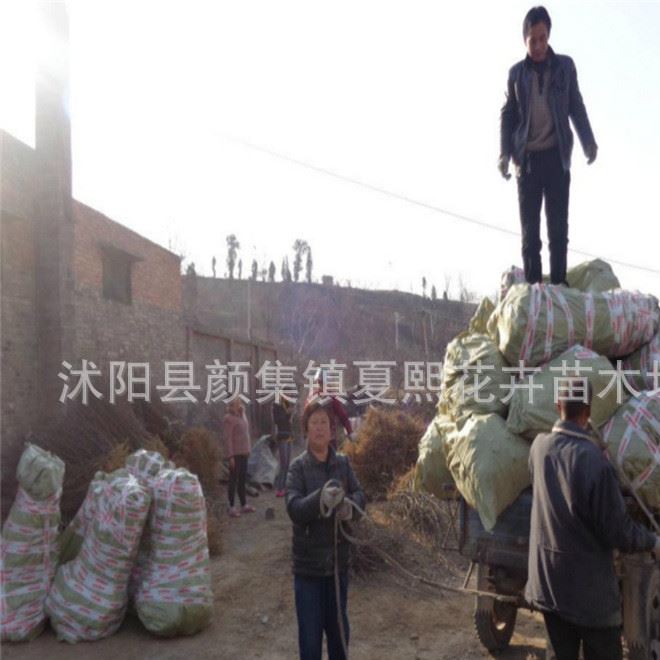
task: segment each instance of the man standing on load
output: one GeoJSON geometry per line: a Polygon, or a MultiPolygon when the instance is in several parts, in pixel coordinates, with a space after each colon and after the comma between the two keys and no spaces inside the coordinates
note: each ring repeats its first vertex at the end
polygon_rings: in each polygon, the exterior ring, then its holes
{"type": "Polygon", "coordinates": [[[526,58],[513,66],[509,72],[505,105],[501,110],[499,171],[506,180],[510,179],[509,161],[513,160],[517,174],[519,207],[522,233],[522,252],[525,278],[528,283],[542,282],[541,242],[540,233],[542,202],[544,198],[549,245],[551,280],[553,284],[566,284],[570,171],[573,136],[569,123],[569,116],[577,132],[589,165],[597,156],[597,146],[578,85],[575,63],[569,56],[555,54],[548,42],[552,22],[546,9],[539,5],[528,12],[523,23],[523,36],[527,51],[526,58]]]}
{"type": "Polygon", "coordinates": [[[531,447],[529,461],[533,490],[528,566],[528,579],[524,597],[533,607],[543,613],[548,634],[558,660],[578,660],[581,642],[586,660],[622,660],[621,629],[622,622],[619,588],[613,561],[613,549],[628,553],[654,551],[657,557],[660,550],[660,538],[628,516],[615,470],[590,432],[591,388],[580,379],[568,379],[558,393],[559,418],[550,434],[538,434],[531,447]],[[575,395],[578,391],[584,392],[583,398],[575,395]]]}

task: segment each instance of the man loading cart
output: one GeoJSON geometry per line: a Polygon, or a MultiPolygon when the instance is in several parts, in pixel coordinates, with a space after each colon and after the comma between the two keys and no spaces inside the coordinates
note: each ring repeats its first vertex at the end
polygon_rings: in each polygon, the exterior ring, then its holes
{"type": "Polygon", "coordinates": [[[630,518],[627,512],[616,473],[590,431],[591,389],[582,379],[565,379],[559,392],[557,405],[560,417],[550,434],[539,434],[532,444],[529,461],[533,490],[526,600],[543,613],[549,637],[558,660],[577,660],[582,643],[585,660],[614,660],[622,658],[621,630],[621,600],[613,560],[613,549],[628,553],[649,551],[660,552],[660,538],[630,518]],[[581,399],[575,395],[582,387],[584,395],[581,399]]]}

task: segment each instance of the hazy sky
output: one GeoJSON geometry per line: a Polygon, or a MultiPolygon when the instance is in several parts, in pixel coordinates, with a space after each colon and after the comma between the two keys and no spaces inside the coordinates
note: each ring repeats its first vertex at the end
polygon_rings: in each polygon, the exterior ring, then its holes
{"type": "MultiPolygon", "coordinates": [[[[422,275],[441,292],[448,274],[455,295],[459,272],[470,289],[489,294],[497,288],[501,271],[520,260],[520,237],[456,219],[395,195],[519,232],[515,181],[502,181],[496,168],[499,145],[499,118],[508,68],[525,55],[520,24],[531,2],[470,3],[361,1],[105,2],[74,0],[68,3],[71,25],[71,106],[75,197],[195,262],[199,273],[210,274],[213,254],[224,274],[227,233],[237,234],[246,273],[254,256],[265,266],[273,258],[278,268],[297,237],[309,241],[313,251],[316,277],[326,273],[356,285],[420,292],[422,275]],[[318,170],[364,182],[365,187],[318,170]],[[246,142],[289,159],[250,147],[246,142]]],[[[655,274],[615,265],[623,285],[660,295],[660,214],[656,200],[660,183],[660,2],[547,2],[553,22],[550,43],[557,52],[570,54],[576,61],[580,85],[600,149],[596,164],[587,166],[577,139],[573,157],[570,217],[570,247],[657,270],[655,274]]],[[[0,0],[0,125],[28,143],[32,143],[34,52],[39,45],[29,1],[0,0]]],[[[569,265],[585,259],[569,252],[569,265]]]]}

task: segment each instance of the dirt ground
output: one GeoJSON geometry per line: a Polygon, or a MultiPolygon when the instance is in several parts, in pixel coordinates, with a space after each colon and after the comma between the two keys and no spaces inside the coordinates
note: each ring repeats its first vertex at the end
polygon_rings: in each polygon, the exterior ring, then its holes
{"type": "MultiPolygon", "coordinates": [[[[252,500],[258,512],[226,522],[223,555],[212,560],[215,611],[213,625],[195,637],[164,640],[150,636],[135,618],[128,617],[117,634],[104,640],[72,646],[57,642],[51,629],[29,644],[3,644],[2,655],[8,660],[38,659],[61,660],[80,658],[99,660],[191,660],[195,658],[294,660],[297,656],[297,632],[289,558],[291,527],[282,500],[267,492],[252,500]],[[275,508],[275,520],[265,520],[265,509],[275,508]]],[[[415,587],[390,570],[353,578],[349,588],[349,613],[351,626],[350,660],[437,660],[476,659],[490,657],[477,640],[472,621],[473,601],[471,597],[415,587]]],[[[543,658],[545,645],[543,623],[538,617],[521,610],[510,649],[498,657],[508,659],[531,660],[543,658]]]]}

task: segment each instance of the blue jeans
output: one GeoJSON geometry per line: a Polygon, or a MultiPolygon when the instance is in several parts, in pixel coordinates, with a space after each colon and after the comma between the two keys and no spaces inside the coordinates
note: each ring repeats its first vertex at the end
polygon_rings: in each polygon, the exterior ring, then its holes
{"type": "MultiPolygon", "coordinates": [[[[339,628],[335,591],[334,576],[312,577],[294,575],[295,598],[298,626],[300,660],[321,660],[323,636],[324,630],[326,635],[328,656],[329,660],[345,660],[339,628]]],[[[349,626],[347,609],[348,573],[340,573],[340,599],[347,645],[349,636],[349,626]]]]}

